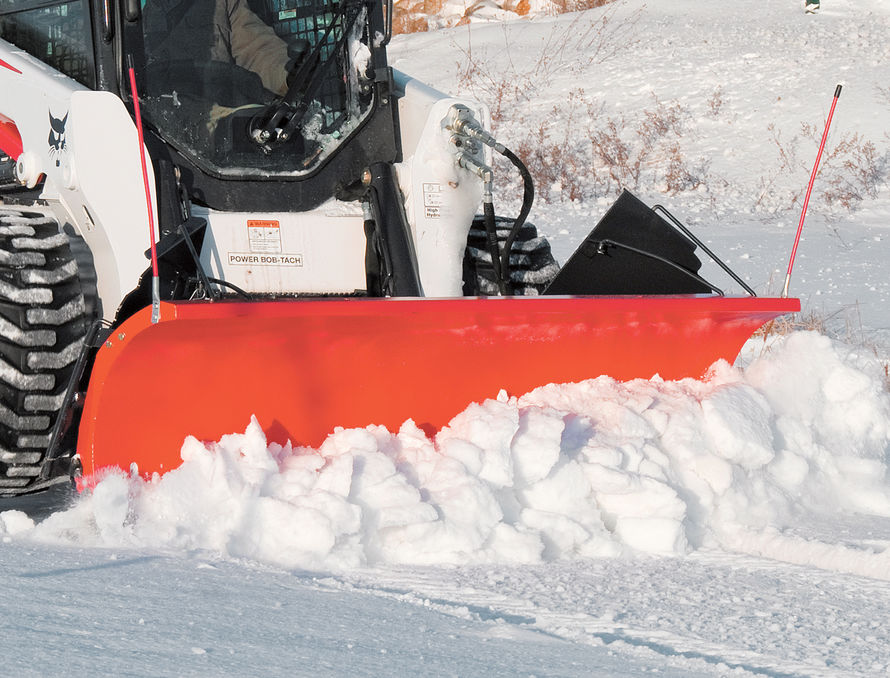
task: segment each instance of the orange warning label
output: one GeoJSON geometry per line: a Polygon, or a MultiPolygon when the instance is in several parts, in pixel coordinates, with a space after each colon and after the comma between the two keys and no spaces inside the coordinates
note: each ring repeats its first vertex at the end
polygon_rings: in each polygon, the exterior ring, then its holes
{"type": "Polygon", "coordinates": [[[282,248],[280,229],[280,225],[278,220],[248,220],[247,225],[249,246],[250,252],[267,253],[282,253],[282,248]]]}
{"type": "Polygon", "coordinates": [[[273,228],[277,229],[280,228],[280,222],[277,220],[250,220],[250,218],[247,222],[248,228],[273,228]]]}

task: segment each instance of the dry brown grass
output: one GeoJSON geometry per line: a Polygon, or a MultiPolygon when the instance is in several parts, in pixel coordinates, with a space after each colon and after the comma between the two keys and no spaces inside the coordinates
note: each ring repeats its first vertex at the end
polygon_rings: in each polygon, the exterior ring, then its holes
{"type": "Polygon", "coordinates": [[[770,337],[785,336],[796,331],[814,331],[826,335],[825,317],[813,311],[808,311],[790,315],[782,316],[767,323],[758,329],[752,336],[765,339],[770,337]]]}

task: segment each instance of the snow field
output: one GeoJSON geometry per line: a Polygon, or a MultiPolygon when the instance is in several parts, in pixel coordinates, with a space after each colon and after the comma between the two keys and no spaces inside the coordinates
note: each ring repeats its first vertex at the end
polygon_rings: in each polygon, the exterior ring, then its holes
{"type": "Polygon", "coordinates": [[[336,571],[359,566],[532,563],[645,553],[679,555],[706,549],[783,554],[839,570],[890,578],[890,559],[880,549],[870,554],[783,535],[778,531],[805,515],[828,515],[837,512],[890,516],[886,452],[890,438],[890,399],[876,358],[815,333],[799,332],[775,340],[743,371],[718,362],[707,380],[617,382],[606,377],[575,384],[545,386],[519,398],[500,398],[470,405],[431,441],[408,420],[397,433],[378,427],[334,431],[319,449],[268,446],[256,420],[244,431],[208,445],[190,437],[182,447],[182,467],[149,481],[112,471],[70,510],[52,515],[38,526],[17,511],[0,514],[0,535],[52,543],[185,550],[199,549],[284,567],[336,571]]]}

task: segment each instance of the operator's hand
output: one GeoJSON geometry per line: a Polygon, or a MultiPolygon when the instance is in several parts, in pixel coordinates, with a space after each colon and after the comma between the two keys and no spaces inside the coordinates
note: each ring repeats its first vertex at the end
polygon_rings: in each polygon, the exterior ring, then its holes
{"type": "MultiPolygon", "coordinates": [[[[309,51],[310,47],[309,43],[306,39],[300,38],[293,38],[288,44],[287,52],[288,54],[286,85],[288,89],[293,83],[293,79],[298,71],[309,51]]],[[[284,95],[287,91],[279,93],[284,95]]]]}
{"type": "Polygon", "coordinates": [[[206,124],[208,132],[212,134],[215,132],[220,120],[229,116],[237,111],[251,109],[260,109],[263,107],[258,104],[248,104],[237,107],[228,107],[213,103],[208,116],[206,124]]]}

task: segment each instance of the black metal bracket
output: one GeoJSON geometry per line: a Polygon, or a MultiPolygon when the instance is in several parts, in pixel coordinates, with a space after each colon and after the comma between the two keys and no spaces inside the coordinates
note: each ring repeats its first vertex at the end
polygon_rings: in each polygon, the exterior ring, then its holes
{"type": "Polygon", "coordinates": [[[663,206],[659,204],[652,206],[653,211],[659,212],[664,216],[680,231],[700,248],[747,292],[750,296],[755,297],[757,296],[753,289],[749,286],[719,258],[697,237],[678,219],[663,206]]]}
{"type": "Polygon", "coordinates": [[[651,252],[609,239],[588,241],[596,246],[595,254],[608,256],[608,248],[613,247],[626,250],[634,253],[660,262],[671,267],[683,274],[710,288],[713,292],[721,296],[725,296],[723,291],[712,284],[697,274],[664,257],[658,255],[651,252]]]}
{"type": "Polygon", "coordinates": [[[65,449],[65,442],[78,426],[83,405],[81,391],[84,376],[87,371],[87,366],[97,349],[102,346],[110,330],[110,324],[103,320],[95,320],[87,331],[82,347],[67,385],[61,407],[52,430],[49,443],[38,479],[42,481],[48,480],[59,459],[73,456],[74,450],[65,449]]]}
{"type": "Polygon", "coordinates": [[[384,294],[395,296],[414,297],[423,296],[417,260],[410,226],[404,213],[402,196],[399,191],[393,165],[381,162],[372,164],[370,168],[370,183],[368,195],[374,226],[374,231],[380,251],[383,266],[384,294]]]}

